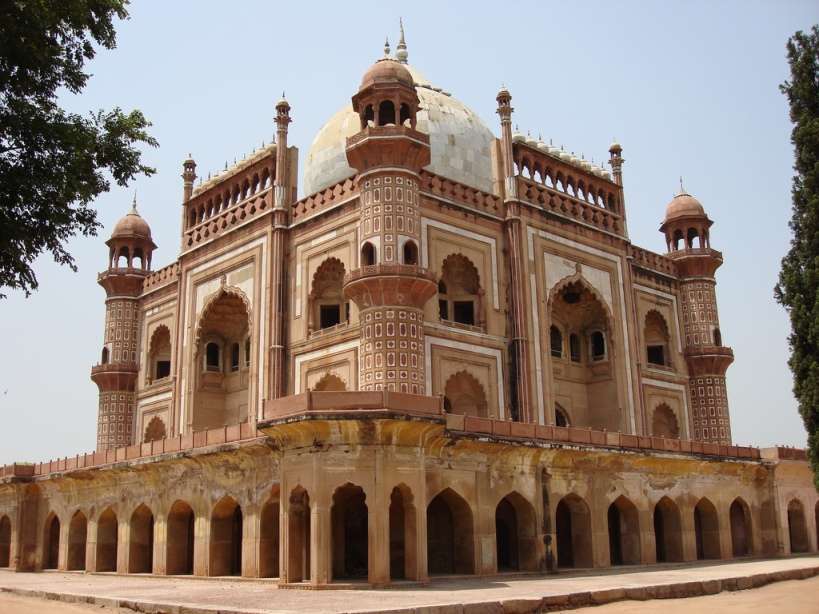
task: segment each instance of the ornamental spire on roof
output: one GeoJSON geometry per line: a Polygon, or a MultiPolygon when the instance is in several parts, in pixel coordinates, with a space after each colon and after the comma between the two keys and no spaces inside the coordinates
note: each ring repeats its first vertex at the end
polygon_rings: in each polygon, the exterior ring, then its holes
{"type": "Polygon", "coordinates": [[[400,36],[398,44],[396,50],[396,59],[401,63],[406,64],[408,59],[408,54],[404,31],[402,18],[399,18],[400,36]]]}

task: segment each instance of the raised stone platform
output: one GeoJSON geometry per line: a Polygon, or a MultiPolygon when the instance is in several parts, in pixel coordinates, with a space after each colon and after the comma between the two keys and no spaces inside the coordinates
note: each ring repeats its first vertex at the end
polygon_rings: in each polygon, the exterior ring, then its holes
{"type": "Polygon", "coordinates": [[[349,612],[435,614],[517,613],[546,611],[604,604],[626,599],[639,600],[691,597],[760,587],[773,582],[804,579],[819,575],[819,555],[782,559],[756,560],[708,565],[696,564],[646,568],[634,567],[543,577],[504,575],[479,579],[440,579],[425,587],[394,588],[386,590],[278,591],[275,581],[210,578],[195,578],[47,572],[36,574],[21,574],[0,570],[0,591],[60,601],[129,608],[142,612],[248,614],[279,612],[349,612]]]}

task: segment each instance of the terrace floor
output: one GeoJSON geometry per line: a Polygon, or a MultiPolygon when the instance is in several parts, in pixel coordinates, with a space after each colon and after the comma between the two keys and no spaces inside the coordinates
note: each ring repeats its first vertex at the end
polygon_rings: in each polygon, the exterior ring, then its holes
{"type": "Polygon", "coordinates": [[[566,608],[621,601],[604,606],[600,613],[650,612],[659,608],[657,603],[621,600],[663,598],[662,609],[674,612],[678,600],[686,611],[740,611],[775,612],[762,607],[771,602],[781,611],[817,611],[819,598],[819,555],[763,560],[610,569],[581,573],[563,573],[553,576],[503,576],[469,579],[439,579],[426,586],[371,590],[281,590],[270,580],[133,576],[71,572],[16,573],[0,570],[0,609],[4,612],[43,612],[85,612],[84,605],[63,609],[63,604],[44,604],[43,598],[79,604],[95,604],[86,611],[100,611],[100,606],[128,608],[146,612],[167,612],[241,614],[308,612],[391,612],[450,614],[525,612],[566,608]],[[697,596],[760,586],[777,581],[767,588],[702,597],[697,596]],[[33,607],[25,596],[38,598],[33,607]],[[785,593],[777,587],[791,586],[785,593]],[[695,600],[672,598],[689,596],[695,600]]]}

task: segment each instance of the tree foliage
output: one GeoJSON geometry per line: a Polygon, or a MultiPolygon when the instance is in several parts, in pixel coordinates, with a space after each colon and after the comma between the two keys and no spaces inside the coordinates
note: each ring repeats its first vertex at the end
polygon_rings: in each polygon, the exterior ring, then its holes
{"type": "Polygon", "coordinates": [[[85,116],[65,111],[58,103],[58,95],[78,95],[90,77],[84,70],[86,62],[94,58],[97,48],[112,49],[117,44],[113,20],[127,18],[127,0],[7,0],[0,3],[0,286],[22,290],[28,295],[39,286],[32,264],[37,256],[49,251],[56,262],[76,270],[74,259],[66,249],[66,241],[76,234],[95,235],[100,225],[91,203],[98,195],[109,190],[111,178],[123,187],[138,174],[151,175],[155,170],[142,163],[139,145],[157,146],[146,130],[151,125],[139,110],[124,112],[119,108],[94,111],[85,116]]]}
{"type": "Polygon", "coordinates": [[[793,235],[789,251],[783,259],[779,280],[775,290],[776,298],[788,311],[791,323],[791,333],[789,339],[791,354],[789,362],[794,378],[794,391],[808,435],[809,456],[814,470],[815,481],[819,487],[819,27],[814,26],[809,33],[797,32],[787,42],[787,54],[792,77],[780,87],[790,103],[790,117],[794,126],[791,137],[795,153],[794,174],[792,186],[792,214],[790,226],[793,235]]]}

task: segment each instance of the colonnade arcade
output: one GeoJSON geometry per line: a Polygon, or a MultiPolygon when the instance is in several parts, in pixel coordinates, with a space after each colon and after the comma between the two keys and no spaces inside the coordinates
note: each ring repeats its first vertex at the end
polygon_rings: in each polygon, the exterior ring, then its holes
{"type": "MultiPolygon", "coordinates": [[[[421,502],[408,484],[401,483],[375,491],[347,481],[335,487],[329,497],[313,493],[298,483],[282,499],[278,484],[264,494],[262,504],[243,501],[227,493],[207,508],[179,499],[160,511],[143,502],[127,510],[114,504],[96,513],[81,508],[60,517],[52,511],[45,515],[37,545],[43,569],[144,574],[279,577],[282,583],[299,583],[424,581],[431,576],[463,575],[545,570],[542,505],[514,490],[478,506],[453,485],[445,486],[421,502]],[[486,541],[493,542],[493,555],[487,560],[486,541]]],[[[574,491],[547,497],[554,502],[548,525],[552,527],[554,566],[565,569],[742,557],[762,554],[761,519],[741,496],[718,505],[707,497],[681,501],[665,495],[645,506],[619,493],[592,504],[574,491]]],[[[806,506],[796,497],[787,506],[789,550],[794,553],[817,550],[816,537],[809,537],[817,523],[808,523],[806,506]]],[[[3,514],[0,518],[0,567],[11,566],[12,519],[3,514]]],[[[812,511],[819,522],[819,502],[812,511]]]]}

